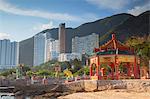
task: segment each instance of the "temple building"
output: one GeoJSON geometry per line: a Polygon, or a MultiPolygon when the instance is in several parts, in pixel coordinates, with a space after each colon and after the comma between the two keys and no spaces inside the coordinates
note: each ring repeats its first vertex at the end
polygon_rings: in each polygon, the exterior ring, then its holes
{"type": "Polygon", "coordinates": [[[127,46],[123,44],[116,39],[115,34],[112,34],[112,39],[110,40],[106,43],[98,48],[96,48],[94,49],[95,53],[95,55],[91,56],[90,59],[90,75],[91,79],[117,79],[134,78],[138,78],[140,77],[139,73],[140,73],[139,63],[140,65],[138,56],[135,55],[134,50],[134,49],[127,46]]]}

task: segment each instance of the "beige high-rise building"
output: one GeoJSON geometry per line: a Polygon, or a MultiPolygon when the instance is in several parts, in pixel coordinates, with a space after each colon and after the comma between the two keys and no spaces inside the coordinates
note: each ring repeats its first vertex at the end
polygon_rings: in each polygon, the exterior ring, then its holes
{"type": "Polygon", "coordinates": [[[93,34],[81,37],[77,37],[77,36],[73,38],[72,39],[72,53],[80,53],[81,54],[86,53],[90,55],[92,55],[94,48],[100,47],[99,46],[99,35],[95,33],[91,33],[93,34]]]}
{"type": "Polygon", "coordinates": [[[59,40],[60,48],[59,46],[60,50],[59,49],[60,53],[66,53],[66,36],[65,23],[61,23],[59,26],[59,40]]]}
{"type": "Polygon", "coordinates": [[[52,38],[51,38],[47,40],[47,52],[46,50],[47,54],[46,53],[47,56],[47,61],[53,60],[57,60],[59,55],[59,41],[52,38]]]}

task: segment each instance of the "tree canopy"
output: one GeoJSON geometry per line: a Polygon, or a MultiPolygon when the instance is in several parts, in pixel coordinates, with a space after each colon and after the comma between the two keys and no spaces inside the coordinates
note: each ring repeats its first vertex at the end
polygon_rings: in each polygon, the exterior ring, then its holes
{"type": "Polygon", "coordinates": [[[134,48],[135,49],[135,53],[140,57],[141,61],[141,65],[144,66],[148,67],[148,63],[150,59],[150,34],[149,36],[141,37],[133,37],[129,38],[126,42],[127,45],[134,48]]]}

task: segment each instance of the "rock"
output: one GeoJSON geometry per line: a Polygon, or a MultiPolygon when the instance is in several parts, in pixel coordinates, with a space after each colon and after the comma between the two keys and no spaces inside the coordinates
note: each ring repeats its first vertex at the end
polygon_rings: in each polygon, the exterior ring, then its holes
{"type": "Polygon", "coordinates": [[[86,80],[85,82],[84,80],[84,85],[85,89],[83,90],[88,91],[97,91],[98,90],[97,81],[97,80],[86,80]]]}
{"type": "Polygon", "coordinates": [[[80,92],[84,91],[84,81],[74,81],[76,82],[71,82],[63,85],[63,88],[62,88],[65,93],[67,91],[72,92],[80,92]]]}
{"type": "Polygon", "coordinates": [[[146,89],[146,91],[150,93],[150,87],[149,85],[146,89]]]}
{"type": "Polygon", "coordinates": [[[15,96],[20,96],[24,94],[24,92],[22,91],[17,91],[16,93],[15,91],[15,96]]]}
{"type": "Polygon", "coordinates": [[[112,89],[126,89],[126,87],[127,87],[125,83],[121,82],[121,83],[114,84],[112,87],[112,89]]]}

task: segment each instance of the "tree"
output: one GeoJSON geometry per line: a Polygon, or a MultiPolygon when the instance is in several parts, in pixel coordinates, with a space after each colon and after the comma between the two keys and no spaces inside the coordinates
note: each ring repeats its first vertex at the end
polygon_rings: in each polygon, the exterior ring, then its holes
{"type": "Polygon", "coordinates": [[[72,64],[74,67],[74,69],[72,69],[73,74],[74,73],[81,69],[82,68],[82,64],[80,60],[76,59],[75,58],[72,62],[72,64]]]}
{"type": "Polygon", "coordinates": [[[31,70],[29,66],[23,66],[22,68],[23,72],[26,72],[31,70]]]}
{"type": "Polygon", "coordinates": [[[70,62],[66,61],[64,62],[66,66],[66,68],[71,69],[71,65],[70,62]]]}
{"type": "Polygon", "coordinates": [[[80,76],[85,75],[83,74],[88,75],[89,75],[89,66],[83,66],[81,69],[74,73],[75,76],[79,75],[80,76]]]}
{"type": "Polygon", "coordinates": [[[129,38],[126,42],[127,45],[131,47],[134,47],[136,55],[138,55],[139,56],[141,61],[140,61],[142,66],[146,66],[148,69],[148,62],[150,59],[150,34],[147,38],[141,37],[133,37],[129,38]]]}

